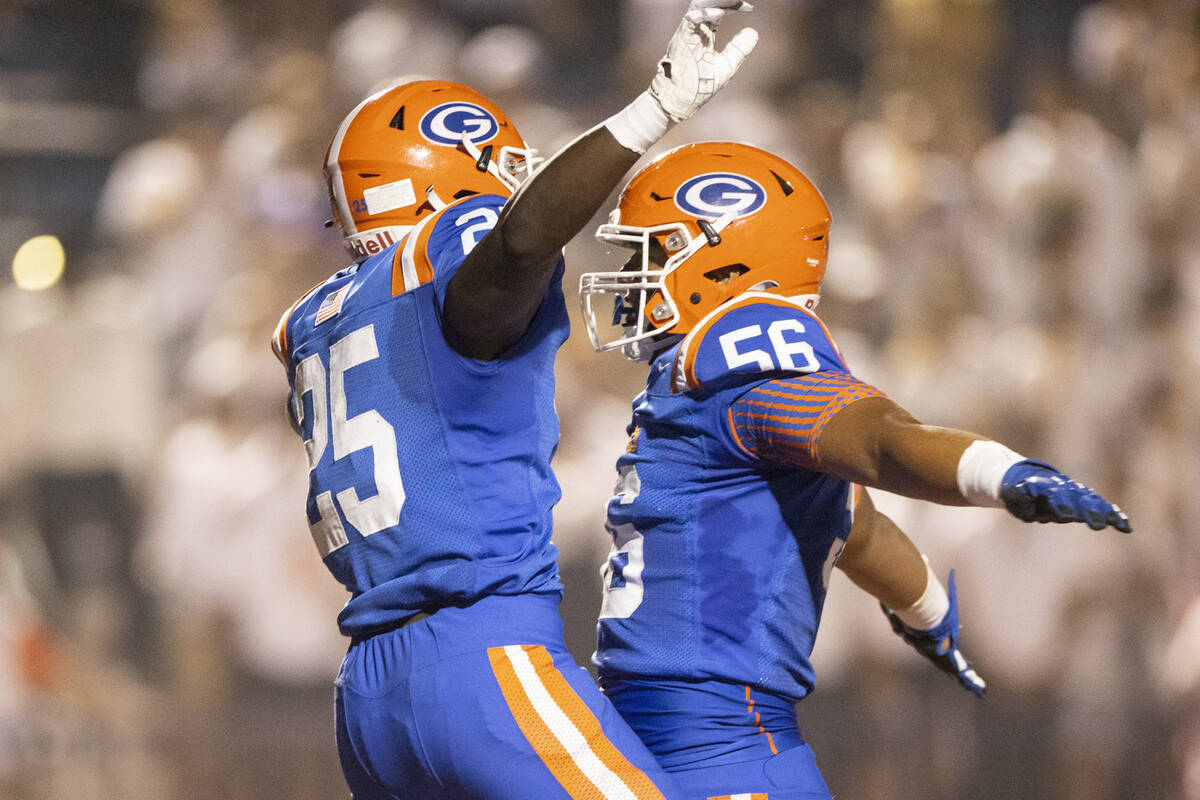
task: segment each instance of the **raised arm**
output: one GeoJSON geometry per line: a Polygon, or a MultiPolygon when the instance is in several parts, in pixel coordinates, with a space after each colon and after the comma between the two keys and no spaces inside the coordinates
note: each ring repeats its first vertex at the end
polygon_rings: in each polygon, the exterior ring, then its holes
{"type": "Polygon", "coordinates": [[[623,147],[603,125],[583,135],[544,165],[518,192],[506,206],[493,230],[476,245],[448,284],[444,306],[444,319],[449,341],[461,354],[485,360],[496,358],[520,339],[541,303],[563,247],[589,219],[640,154],[623,147]]]}
{"type": "Polygon", "coordinates": [[[447,286],[443,312],[448,339],[461,354],[486,360],[498,357],[521,338],[541,303],[564,246],[589,221],[634,162],[674,123],[688,119],[732,77],[758,40],[753,29],[743,29],[719,52],[715,45],[717,23],[725,13],[751,9],[743,0],[693,0],[675,33],[648,90],[618,114],[574,140],[539,169],[507,203],[495,227],[471,251],[447,286]]]}
{"type": "Polygon", "coordinates": [[[851,481],[942,504],[1002,507],[1026,522],[1084,522],[1097,531],[1109,526],[1126,533],[1131,532],[1130,520],[1116,505],[1045,463],[1027,459],[1000,444],[968,432],[922,424],[887,397],[868,397],[841,408],[827,423],[819,436],[822,469],[851,481]]]}

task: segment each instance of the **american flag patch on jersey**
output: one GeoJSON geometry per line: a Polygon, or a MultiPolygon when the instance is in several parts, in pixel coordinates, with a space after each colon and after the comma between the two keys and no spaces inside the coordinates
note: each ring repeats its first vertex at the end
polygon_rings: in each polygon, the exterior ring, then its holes
{"type": "Polygon", "coordinates": [[[349,284],[327,296],[322,302],[317,311],[315,316],[314,325],[318,325],[334,316],[340,312],[345,297],[349,290],[350,286],[349,284]]]}

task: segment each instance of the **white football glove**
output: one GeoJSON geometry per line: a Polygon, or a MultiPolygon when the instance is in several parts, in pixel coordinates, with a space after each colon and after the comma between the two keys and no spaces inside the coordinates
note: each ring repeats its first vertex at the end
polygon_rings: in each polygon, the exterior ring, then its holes
{"type": "Polygon", "coordinates": [[[742,0],[692,0],[688,10],[671,40],[648,91],[672,120],[680,122],[689,118],[722,87],[727,83],[756,45],[759,36],[753,28],[744,28],[735,35],[721,52],[715,49],[716,32],[719,21],[730,11],[751,11],[752,5],[742,0]]]}

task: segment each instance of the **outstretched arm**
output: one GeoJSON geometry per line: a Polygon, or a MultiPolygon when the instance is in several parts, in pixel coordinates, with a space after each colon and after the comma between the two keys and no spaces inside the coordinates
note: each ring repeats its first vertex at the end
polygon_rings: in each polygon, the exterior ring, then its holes
{"type": "Polygon", "coordinates": [[[868,397],[841,408],[826,424],[820,436],[821,469],[851,481],[942,504],[1002,507],[1025,522],[1084,522],[1097,531],[1109,525],[1125,533],[1132,531],[1127,515],[1097,493],[1042,462],[1026,459],[997,443],[965,431],[925,425],[887,397],[868,397]]]}
{"type": "Polygon", "coordinates": [[[918,549],[891,519],[876,509],[868,493],[863,489],[855,508],[853,524],[845,545],[835,565],[860,588],[891,608],[909,608],[920,600],[927,584],[927,567],[918,549]]]}
{"type": "Polygon", "coordinates": [[[958,616],[953,570],[950,576],[950,592],[945,590],[924,557],[891,519],[876,510],[867,492],[863,491],[856,507],[854,521],[847,543],[837,561],[837,566],[859,587],[877,599],[893,630],[938,668],[954,677],[962,687],[981,697],[985,692],[986,684],[965,658],[958,644],[958,616]]]}
{"type": "Polygon", "coordinates": [[[506,205],[495,227],[473,248],[447,286],[443,310],[448,339],[461,354],[481,359],[495,359],[520,339],[540,305],[564,246],[592,217],[636,160],[674,123],[688,118],[731,78],[758,40],[752,28],[739,32],[721,52],[715,48],[716,25],[726,12],[751,9],[743,0],[694,0],[674,35],[649,89],[621,112],[576,139],[542,166],[506,205]]]}

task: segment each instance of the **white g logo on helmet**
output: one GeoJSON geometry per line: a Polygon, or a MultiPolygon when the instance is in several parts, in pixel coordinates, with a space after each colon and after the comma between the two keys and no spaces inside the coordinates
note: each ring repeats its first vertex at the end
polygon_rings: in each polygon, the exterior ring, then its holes
{"type": "Polygon", "coordinates": [[[437,145],[456,146],[461,143],[464,137],[477,144],[484,143],[495,137],[499,130],[499,124],[490,112],[478,105],[466,102],[449,102],[437,106],[429,110],[420,120],[419,130],[423,137],[437,145]]]}
{"type": "Polygon", "coordinates": [[[732,173],[708,173],[690,178],[675,191],[674,200],[677,207],[690,216],[716,219],[732,211],[739,216],[747,216],[762,208],[766,200],[766,192],[760,184],[748,177],[732,173]]]}

